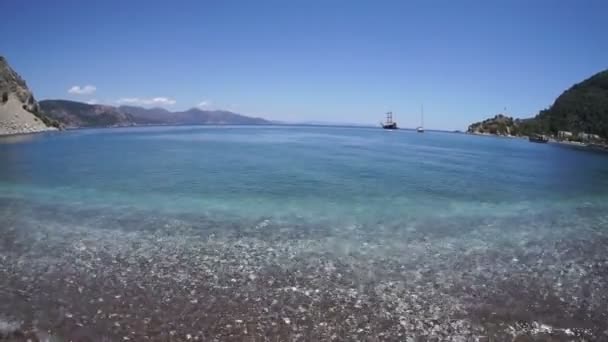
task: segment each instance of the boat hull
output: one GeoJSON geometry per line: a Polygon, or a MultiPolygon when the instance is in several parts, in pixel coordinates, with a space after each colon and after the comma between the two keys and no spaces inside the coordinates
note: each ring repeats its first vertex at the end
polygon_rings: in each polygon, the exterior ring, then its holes
{"type": "Polygon", "coordinates": [[[385,129],[398,129],[397,125],[394,121],[393,123],[387,124],[382,124],[382,128],[385,129]]]}
{"type": "Polygon", "coordinates": [[[539,136],[537,137],[529,137],[529,142],[538,143],[547,143],[548,141],[547,137],[539,136]]]}

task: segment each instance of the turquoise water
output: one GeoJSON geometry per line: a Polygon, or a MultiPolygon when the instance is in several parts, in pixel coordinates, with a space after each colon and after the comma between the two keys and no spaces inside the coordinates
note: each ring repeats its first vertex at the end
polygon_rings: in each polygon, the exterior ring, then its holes
{"type": "Polygon", "coordinates": [[[498,215],[530,210],[540,210],[585,203],[602,205],[608,195],[608,158],[603,155],[570,150],[554,146],[533,144],[523,140],[503,139],[434,132],[419,134],[409,131],[385,131],[361,128],[271,127],[164,127],[78,131],[31,137],[31,141],[0,144],[0,192],[2,196],[25,198],[57,204],[145,209],[170,213],[190,213],[233,217],[323,220],[366,223],[391,220],[404,222],[431,217],[445,217],[469,215],[498,215]]]}
{"type": "Polygon", "coordinates": [[[41,339],[40,332],[49,332],[65,340],[191,340],[347,341],[358,340],[402,340],[406,337],[452,341],[604,340],[608,339],[608,167],[608,155],[551,144],[533,144],[525,140],[435,132],[389,131],[373,128],[273,126],[269,127],[158,127],[85,130],[0,138],[0,326],[18,326],[23,336],[41,339]]]}

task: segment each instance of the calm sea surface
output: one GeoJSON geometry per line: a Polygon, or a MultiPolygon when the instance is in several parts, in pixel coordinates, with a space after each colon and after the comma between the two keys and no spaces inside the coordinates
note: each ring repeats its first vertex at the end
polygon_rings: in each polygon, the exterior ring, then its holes
{"type": "Polygon", "coordinates": [[[174,214],[216,215],[228,218],[326,220],[344,224],[370,224],[369,229],[374,229],[374,224],[389,222],[402,224],[405,229],[417,220],[442,217],[447,220],[470,216],[498,216],[597,206],[608,203],[608,156],[571,150],[549,145],[532,144],[526,141],[429,132],[420,135],[410,131],[388,131],[360,128],[271,127],[163,127],[153,128],[91,130],[25,137],[24,141],[0,140],[0,196],[76,208],[85,207],[124,210],[137,209],[174,214]]]}
{"type": "MultiPolygon", "coordinates": [[[[126,291],[133,302],[139,297],[128,290],[137,284],[162,298],[167,294],[156,285],[171,283],[187,292],[172,295],[174,303],[205,303],[206,313],[216,304],[218,314],[197,321],[194,331],[175,329],[181,335],[207,331],[209,336],[239,336],[233,317],[261,324],[260,336],[281,336],[287,339],[329,339],[334,334],[347,340],[386,332],[387,336],[506,336],[544,333],[539,324],[545,324],[552,333],[597,338],[606,328],[608,256],[608,155],[521,140],[435,132],[389,131],[372,128],[308,127],[161,127],[84,130],[0,139],[0,233],[8,237],[0,247],[4,270],[0,267],[0,288],[27,288],[33,278],[46,295],[63,299],[64,312],[34,293],[26,306],[17,295],[0,291],[0,320],[23,322],[25,331],[35,331],[35,323],[70,337],[79,322],[54,321],[54,316],[95,316],[96,306],[64,304],[77,298],[126,291]],[[263,294],[272,315],[239,299],[222,303],[217,292],[263,294]],[[74,275],[74,290],[46,279],[50,276],[74,275]],[[101,283],[90,275],[101,271],[121,279],[101,283]],[[289,294],[283,288],[294,288],[302,302],[285,304],[289,294]],[[438,324],[437,331],[416,324],[432,319],[438,324]],[[328,314],[327,303],[340,308],[345,314],[328,314]],[[139,257],[149,260],[146,267],[139,263],[139,257]],[[197,293],[208,293],[202,298],[190,298],[197,293]],[[282,306],[272,309],[277,297],[282,306]],[[347,326],[349,311],[354,324],[347,326]],[[176,260],[173,251],[185,257],[176,260]]],[[[105,316],[91,324],[85,335],[119,337],[125,334],[105,316]]],[[[135,312],[152,317],[159,304],[150,299],[135,312]]],[[[158,312],[158,325],[176,319],[158,312]]]]}

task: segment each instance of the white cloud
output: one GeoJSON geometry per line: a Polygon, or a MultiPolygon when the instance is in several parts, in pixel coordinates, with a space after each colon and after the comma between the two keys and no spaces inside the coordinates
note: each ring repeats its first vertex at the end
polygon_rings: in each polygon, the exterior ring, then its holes
{"type": "Polygon", "coordinates": [[[197,105],[200,108],[207,108],[211,106],[212,104],[212,102],[208,100],[205,100],[201,102],[197,105]]]}
{"type": "Polygon", "coordinates": [[[132,98],[120,98],[117,102],[121,104],[144,105],[172,105],[176,103],[176,101],[172,99],[166,97],[144,98],[139,98],[136,97],[132,98]]]}
{"type": "Polygon", "coordinates": [[[97,104],[98,102],[98,100],[96,99],[91,99],[89,100],[85,103],[92,105],[97,104]]]}
{"type": "Polygon", "coordinates": [[[94,93],[96,91],[96,87],[93,85],[87,85],[80,87],[82,86],[75,85],[68,89],[68,93],[72,94],[81,95],[85,95],[94,93]]]}

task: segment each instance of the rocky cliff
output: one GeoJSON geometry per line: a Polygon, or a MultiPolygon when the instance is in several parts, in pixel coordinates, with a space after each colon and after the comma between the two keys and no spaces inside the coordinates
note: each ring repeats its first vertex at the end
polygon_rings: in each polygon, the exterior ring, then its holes
{"type": "Polygon", "coordinates": [[[7,61],[4,57],[0,56],[0,135],[28,133],[57,129],[58,124],[41,113],[40,108],[32,93],[28,88],[25,81],[10,67],[7,61]]]}

